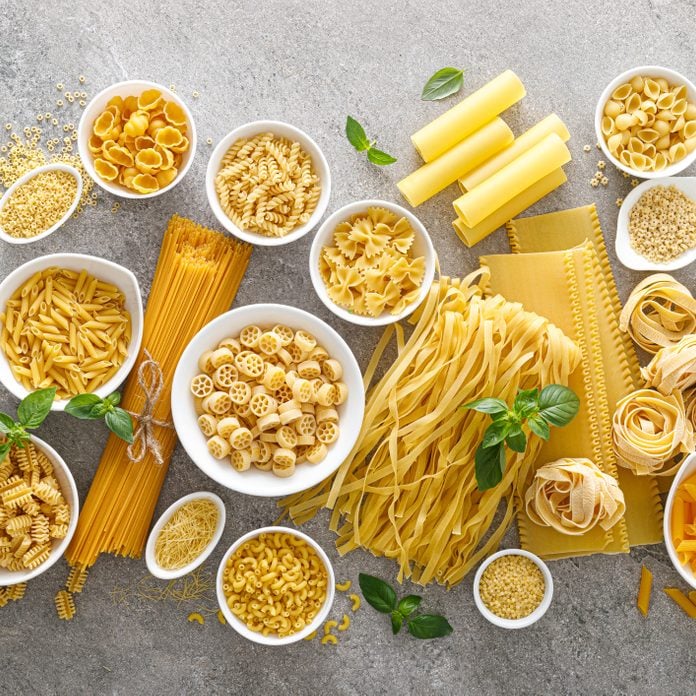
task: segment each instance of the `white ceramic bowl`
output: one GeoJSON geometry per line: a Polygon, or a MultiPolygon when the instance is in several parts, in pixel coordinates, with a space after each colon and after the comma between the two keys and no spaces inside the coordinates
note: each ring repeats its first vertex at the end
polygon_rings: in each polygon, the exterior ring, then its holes
{"type": "Polygon", "coordinates": [[[181,443],[195,464],[207,475],[221,485],[244,494],[266,497],[284,496],[307,489],[333,474],[350,452],[357,439],[362,423],[364,411],[364,390],[360,369],[349,347],[336,331],[315,316],[297,308],[278,304],[256,304],[238,308],[221,315],[208,324],[192,339],[181,356],[175,374],[171,393],[173,421],[181,443]],[[340,433],[337,441],[330,446],[326,458],[317,465],[306,463],[297,466],[293,475],[287,478],[276,477],[272,472],[252,468],[243,472],[235,471],[228,459],[216,460],[207,450],[207,439],[200,430],[190,386],[192,378],[200,373],[197,361],[205,351],[215,348],[223,338],[237,336],[244,327],[251,324],[269,328],[278,323],[284,324],[295,330],[302,329],[312,334],[331,356],[340,362],[343,368],[343,382],[348,386],[348,399],[338,407],[340,433]]]}
{"type": "Polygon", "coordinates": [[[52,547],[49,558],[42,564],[32,570],[10,571],[0,567],[0,587],[25,582],[42,574],[55,564],[63,555],[72,538],[76,528],[79,514],[79,500],[76,485],[70,470],[60,455],[44,441],[34,436],[30,436],[31,442],[47,456],[54,468],[54,477],[58,482],[64,497],[70,508],[70,517],[67,534],[63,539],[53,541],[52,547]]]}
{"type": "Polygon", "coordinates": [[[262,246],[279,246],[293,242],[305,235],[317,225],[328,205],[331,189],[331,177],[328,163],[322,151],[313,139],[303,131],[285,122],[268,120],[248,123],[235,129],[229,133],[217,144],[210,158],[206,173],[206,192],[211,209],[222,226],[237,238],[252,244],[262,246]],[[308,222],[282,237],[271,237],[241,229],[234,224],[221,208],[215,188],[215,178],[220,169],[224,155],[233,143],[241,138],[248,138],[265,132],[270,132],[300,143],[304,151],[311,156],[313,166],[321,184],[321,192],[317,205],[308,222]]]}
{"type": "Polygon", "coordinates": [[[687,97],[690,103],[696,103],[696,86],[682,74],[670,69],[654,65],[641,66],[625,71],[609,83],[600,96],[595,112],[595,128],[597,140],[606,158],[620,170],[625,172],[636,178],[653,179],[674,176],[690,166],[696,159],[696,149],[677,162],[658,171],[640,171],[628,167],[617,159],[608,149],[605,138],[601,130],[601,122],[606,103],[615,89],[622,84],[639,75],[667,79],[671,85],[682,84],[687,87],[687,97]]]}
{"type": "Polygon", "coordinates": [[[179,95],[160,84],[143,80],[130,80],[114,84],[98,93],[88,104],[83,112],[78,127],[78,136],[77,141],[80,157],[84,167],[93,180],[102,188],[112,194],[121,198],[141,200],[156,197],[174,188],[186,175],[194,159],[197,143],[196,129],[192,114],[179,95]],[[186,115],[188,128],[186,134],[189,141],[189,150],[183,155],[182,163],[176,178],[168,185],[152,193],[142,194],[132,191],[117,183],[106,181],[98,176],[94,168],[94,157],[88,147],[94,121],[106,107],[109,100],[116,96],[127,97],[132,95],[137,96],[147,89],[158,89],[167,101],[173,101],[181,107],[186,115]]]}
{"type": "Polygon", "coordinates": [[[551,603],[553,594],[553,582],[551,574],[546,564],[536,555],[522,549],[506,549],[490,555],[479,567],[474,578],[473,592],[475,603],[481,614],[491,623],[501,628],[512,629],[525,628],[535,623],[545,614],[551,603]],[[520,619],[506,619],[498,616],[489,610],[483,602],[480,595],[480,582],[484,571],[492,562],[501,557],[508,555],[519,555],[530,559],[538,566],[542,573],[545,583],[545,590],[543,598],[539,606],[529,615],[520,619]]]}
{"type": "Polygon", "coordinates": [[[643,271],[655,271],[668,272],[685,267],[696,260],[696,248],[687,251],[668,262],[658,263],[645,258],[632,248],[630,243],[629,226],[630,212],[644,192],[655,186],[674,186],[696,202],[696,177],[670,177],[649,180],[642,183],[631,191],[626,197],[619,211],[615,244],[617,256],[622,264],[628,268],[643,271]]]}
{"type": "Polygon", "coordinates": [[[9,243],[18,245],[27,244],[38,241],[47,237],[63,225],[70,217],[74,212],[79,202],[82,192],[83,185],[82,178],[78,170],[70,165],[59,163],[54,163],[38,167],[28,172],[17,180],[5,193],[0,200],[0,211],[18,188],[29,181],[39,174],[50,171],[60,171],[68,173],[73,176],[77,183],[77,188],[75,197],[71,205],[63,216],[52,226],[43,232],[35,236],[27,238],[20,238],[14,237],[5,232],[0,225],[0,238],[9,243]]]}
{"type": "Polygon", "coordinates": [[[216,590],[219,606],[229,625],[242,636],[254,642],[271,646],[281,646],[290,644],[301,640],[319,628],[326,618],[332,606],[335,595],[335,576],[330,560],[322,548],[311,537],[297,530],[280,526],[270,526],[251,531],[238,539],[223,556],[218,571],[216,583],[216,590]],[[252,631],[237,617],[232,613],[227,604],[223,588],[225,567],[228,559],[243,543],[258,536],[263,533],[273,533],[275,532],[289,533],[300,538],[313,548],[326,568],[328,576],[327,596],[321,609],[312,622],[299,632],[287,637],[265,636],[260,633],[252,631]]]}
{"type": "MultiPolygon", "coordinates": [[[[113,377],[104,384],[96,389],[94,393],[103,398],[117,389],[125,379],[135,363],[142,340],[143,328],[143,311],[141,294],[137,279],[131,271],[110,261],[95,256],[80,254],[64,254],[60,253],[38,257],[24,264],[13,271],[0,283],[0,311],[4,311],[7,302],[15,291],[35,273],[51,267],[59,267],[79,271],[84,270],[100,279],[116,286],[124,293],[126,308],[131,316],[132,337],[127,358],[113,377]]],[[[0,382],[5,388],[19,399],[23,399],[29,392],[14,378],[4,351],[0,350],[0,382]]],[[[68,400],[56,399],[51,408],[55,411],[63,411],[68,400]]]]}
{"type": "Polygon", "coordinates": [[[323,304],[337,316],[346,321],[363,326],[384,326],[401,320],[413,313],[426,297],[434,279],[436,260],[436,254],[427,230],[417,217],[401,206],[384,200],[363,200],[346,205],[329,216],[323,223],[315,236],[310,250],[309,267],[311,280],[315,290],[323,304]],[[366,212],[368,207],[383,207],[408,220],[415,234],[412,250],[414,257],[423,256],[425,260],[425,273],[418,298],[397,315],[386,312],[377,317],[363,316],[350,312],[334,303],[329,297],[326,286],[319,272],[319,264],[321,252],[324,247],[333,243],[333,236],[336,226],[356,214],[366,212]]]}
{"type": "Polygon", "coordinates": [[[692,588],[696,589],[696,576],[690,567],[681,564],[678,557],[672,540],[671,529],[671,521],[674,499],[678,488],[683,481],[691,476],[696,475],[696,453],[693,453],[685,459],[673,480],[665,504],[663,520],[663,528],[665,545],[672,564],[681,576],[692,588]]]}
{"type": "Polygon", "coordinates": [[[150,573],[159,579],[168,580],[179,578],[189,573],[202,564],[210,555],[216,547],[224,530],[226,518],[226,512],[224,504],[220,497],[210,492],[200,491],[182,497],[166,509],[153,527],[149,535],[145,551],[146,564],[150,573]],[[203,551],[190,563],[178,569],[165,569],[157,563],[155,556],[155,544],[162,528],[179,508],[194,500],[207,500],[212,502],[218,510],[218,518],[214,535],[203,551]]]}

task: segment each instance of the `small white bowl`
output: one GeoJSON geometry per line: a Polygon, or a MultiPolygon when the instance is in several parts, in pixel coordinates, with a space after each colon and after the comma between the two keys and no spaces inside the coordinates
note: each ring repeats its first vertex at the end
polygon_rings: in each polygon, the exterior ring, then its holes
{"type": "Polygon", "coordinates": [[[173,422],[181,443],[191,459],[205,474],[224,487],[249,495],[268,497],[284,496],[302,491],[315,485],[334,473],[350,452],[359,435],[364,413],[364,389],[359,365],[349,347],[337,332],[317,317],[295,307],[277,304],[255,304],[238,308],[219,316],[199,331],[184,350],[176,369],[171,393],[173,422]],[[243,328],[251,323],[265,328],[278,324],[284,324],[295,330],[302,329],[312,334],[331,356],[340,362],[343,368],[342,381],[348,386],[348,398],[338,408],[340,433],[337,441],[330,445],[325,459],[317,465],[306,463],[297,466],[293,475],[286,478],[277,477],[271,471],[262,471],[253,467],[243,472],[235,471],[228,459],[218,460],[207,451],[207,439],[200,430],[190,385],[192,378],[200,373],[198,362],[203,352],[215,348],[223,338],[238,335],[243,328]]]}
{"type": "Polygon", "coordinates": [[[344,206],[329,216],[323,223],[315,236],[310,250],[309,267],[311,280],[317,294],[325,306],[337,316],[346,321],[363,326],[382,326],[397,322],[411,315],[427,296],[434,278],[436,261],[436,254],[430,236],[421,221],[412,213],[399,205],[383,200],[362,200],[344,206]],[[377,317],[363,316],[350,312],[334,303],[329,297],[326,286],[319,272],[320,253],[324,247],[333,243],[334,230],[338,224],[357,214],[366,212],[368,207],[380,207],[385,208],[408,220],[415,234],[412,252],[414,257],[424,256],[425,260],[425,273],[418,298],[397,315],[386,312],[377,317]]]}
{"type": "Polygon", "coordinates": [[[93,97],[84,110],[78,126],[77,144],[82,163],[91,178],[102,188],[112,194],[121,198],[142,200],[158,196],[174,188],[186,175],[194,159],[197,143],[197,138],[195,124],[191,113],[187,106],[179,96],[164,86],[153,82],[142,80],[128,80],[111,85],[93,97]],[[94,121],[102,112],[111,98],[118,96],[125,98],[129,96],[137,96],[147,89],[156,89],[161,92],[166,101],[173,101],[183,109],[187,119],[187,137],[189,141],[189,149],[183,154],[182,163],[176,178],[168,185],[152,193],[142,194],[132,191],[117,183],[104,180],[94,170],[94,157],[88,146],[94,121]]]}
{"type": "Polygon", "coordinates": [[[485,619],[499,627],[509,629],[525,628],[535,623],[545,614],[551,603],[553,594],[553,582],[551,574],[546,564],[536,555],[527,551],[519,549],[506,549],[493,554],[486,559],[479,567],[474,578],[473,593],[476,606],[485,619]],[[540,569],[544,578],[545,590],[542,600],[538,607],[529,615],[520,619],[506,619],[498,616],[489,610],[483,602],[480,595],[480,582],[484,571],[492,562],[501,557],[508,555],[516,555],[525,557],[533,561],[540,569]]]}
{"type": "Polygon", "coordinates": [[[630,241],[629,226],[630,212],[644,192],[655,186],[675,186],[687,196],[696,202],[696,177],[670,177],[645,181],[631,191],[625,198],[618,215],[615,245],[617,256],[621,263],[628,268],[641,271],[656,271],[667,272],[679,269],[689,265],[696,260],[696,247],[689,250],[668,262],[661,263],[652,261],[644,257],[632,248],[630,241]]]}
{"type": "Polygon", "coordinates": [[[651,65],[635,67],[622,73],[609,83],[600,96],[595,112],[595,128],[597,140],[605,156],[614,166],[636,178],[649,179],[661,178],[674,176],[690,166],[696,159],[696,149],[677,162],[658,171],[639,171],[626,166],[609,151],[606,141],[601,129],[601,123],[604,113],[604,108],[611,95],[617,87],[639,75],[657,78],[666,78],[671,85],[685,85],[687,89],[687,98],[689,102],[696,104],[696,86],[683,75],[673,70],[659,66],[651,65]]]}
{"type": "Polygon", "coordinates": [[[68,173],[74,177],[77,183],[77,188],[74,200],[63,216],[52,226],[40,234],[27,238],[22,237],[18,238],[10,235],[0,226],[0,238],[11,244],[20,245],[27,244],[38,241],[47,237],[63,225],[70,217],[76,209],[82,194],[83,185],[82,178],[78,170],[70,165],[59,163],[54,163],[35,168],[22,176],[7,190],[0,200],[0,211],[18,188],[40,174],[51,171],[60,171],[68,173]]]}
{"type": "Polygon", "coordinates": [[[145,554],[147,568],[152,575],[160,579],[169,580],[181,577],[191,572],[203,563],[210,555],[216,547],[224,530],[226,518],[226,512],[224,504],[220,497],[210,492],[200,491],[182,497],[167,508],[153,527],[148,538],[145,554]],[[194,500],[207,500],[213,502],[218,511],[218,519],[213,537],[201,553],[190,563],[178,569],[165,569],[157,563],[155,555],[155,545],[162,528],[179,508],[194,500]]]}
{"type": "MultiPolygon", "coordinates": [[[[124,267],[99,257],[81,254],[65,254],[61,253],[42,256],[27,262],[10,273],[0,284],[0,312],[4,312],[7,302],[15,291],[37,272],[52,267],[66,268],[77,271],[84,269],[89,273],[106,282],[116,286],[124,293],[126,309],[130,314],[132,336],[127,358],[113,377],[93,392],[103,398],[118,389],[134,365],[141,345],[143,333],[143,311],[141,294],[138,282],[134,274],[124,267]]],[[[10,392],[20,400],[30,393],[15,379],[4,351],[0,350],[0,383],[10,392]]],[[[52,411],[63,411],[69,400],[64,399],[56,399],[51,407],[52,411]]]]}
{"type": "Polygon", "coordinates": [[[332,606],[335,595],[335,576],[330,560],[322,548],[312,538],[300,531],[282,526],[269,526],[252,531],[239,538],[228,550],[224,555],[219,566],[216,583],[216,590],[219,606],[229,625],[241,635],[249,640],[260,644],[272,646],[281,646],[290,644],[301,640],[319,628],[326,618],[332,606]],[[287,637],[265,636],[248,628],[245,623],[232,613],[228,606],[223,588],[225,567],[228,559],[241,545],[263,533],[273,533],[275,532],[288,533],[300,538],[313,548],[326,568],[328,576],[327,596],[321,609],[312,622],[300,631],[287,637]]]}
{"type": "Polygon", "coordinates": [[[253,245],[266,246],[281,246],[295,241],[304,236],[318,224],[328,205],[331,189],[331,177],[328,163],[322,151],[313,139],[303,131],[285,122],[268,120],[248,123],[235,129],[226,135],[214,149],[209,161],[206,173],[206,191],[209,204],[214,214],[222,226],[236,237],[253,245]],[[219,202],[215,187],[215,179],[221,167],[223,157],[232,144],[241,138],[247,138],[266,132],[270,132],[300,143],[304,151],[310,156],[321,186],[321,193],[315,209],[307,223],[298,227],[284,237],[272,237],[243,230],[236,226],[224,212],[219,202]]]}
{"type": "Polygon", "coordinates": [[[678,488],[683,481],[696,473],[696,453],[692,453],[685,459],[673,480],[665,503],[663,521],[663,529],[665,545],[671,561],[674,567],[681,576],[692,588],[696,589],[696,576],[690,567],[684,565],[680,562],[672,540],[671,529],[671,519],[674,500],[678,488]]]}
{"type": "Polygon", "coordinates": [[[63,555],[73,536],[77,525],[79,513],[79,498],[75,482],[70,470],[60,455],[44,441],[34,436],[30,436],[31,442],[46,455],[54,468],[54,476],[59,484],[65,500],[70,508],[70,517],[67,534],[63,539],[53,540],[51,552],[47,560],[36,568],[30,570],[10,571],[0,567],[0,586],[7,586],[28,581],[42,574],[55,564],[63,555]]]}

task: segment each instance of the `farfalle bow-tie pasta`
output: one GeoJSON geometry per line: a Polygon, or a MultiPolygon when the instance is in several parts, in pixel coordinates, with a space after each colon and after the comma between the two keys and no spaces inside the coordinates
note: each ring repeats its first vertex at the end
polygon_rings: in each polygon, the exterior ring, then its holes
{"type": "Polygon", "coordinates": [[[624,515],[625,508],[624,495],[615,479],[602,471],[591,460],[582,458],[563,458],[540,467],[526,492],[525,499],[527,514],[533,522],[542,526],[548,526],[563,534],[572,535],[581,535],[598,525],[607,531],[624,515]]]}

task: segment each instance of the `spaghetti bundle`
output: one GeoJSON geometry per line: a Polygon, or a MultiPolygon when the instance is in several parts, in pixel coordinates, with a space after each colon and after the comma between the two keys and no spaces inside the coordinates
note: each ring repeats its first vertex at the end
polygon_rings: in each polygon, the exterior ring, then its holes
{"type": "MultiPolygon", "coordinates": [[[[503,480],[495,489],[478,491],[474,469],[474,453],[490,421],[487,415],[460,409],[465,404],[480,397],[497,397],[511,402],[519,389],[530,389],[552,383],[565,383],[580,359],[576,345],[543,317],[524,311],[520,304],[507,302],[502,296],[485,297],[489,271],[485,269],[462,280],[440,278],[417,313],[417,325],[392,366],[370,392],[360,438],[333,478],[283,501],[295,521],[305,522],[324,506],[332,509],[331,528],[338,533],[337,547],[341,554],[362,546],[375,554],[397,559],[400,566],[399,580],[406,576],[423,585],[433,580],[450,586],[460,581],[476,563],[498,544],[512,520],[515,497],[521,498],[530,470],[540,448],[540,441],[531,437],[526,454],[509,453],[503,480]],[[507,503],[498,527],[484,541],[503,497],[507,503]]],[[[377,366],[380,349],[367,370],[366,381],[377,366]]]]}
{"type": "Polygon", "coordinates": [[[138,557],[142,552],[147,534],[176,440],[175,431],[168,424],[171,415],[170,392],[176,366],[183,349],[200,328],[231,305],[247,266],[252,248],[174,215],[165,233],[145,315],[143,345],[136,366],[125,385],[121,406],[133,413],[141,414],[151,403],[140,382],[142,375],[138,367],[147,362],[161,370],[162,379],[161,390],[152,411],[152,431],[158,447],[153,449],[148,439],[136,456],[123,440],[110,436],[79,518],[77,529],[65,556],[70,565],[91,566],[103,551],[125,556],[138,557]]]}

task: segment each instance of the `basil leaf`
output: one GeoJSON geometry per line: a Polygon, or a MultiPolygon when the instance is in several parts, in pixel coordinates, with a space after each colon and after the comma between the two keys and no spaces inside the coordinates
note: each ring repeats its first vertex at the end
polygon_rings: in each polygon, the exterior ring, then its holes
{"type": "Polygon", "coordinates": [[[536,415],[529,418],[527,422],[530,429],[533,433],[544,440],[548,440],[550,436],[550,430],[549,426],[541,416],[536,415]]]}
{"type": "Polygon", "coordinates": [[[370,147],[367,153],[368,159],[373,164],[381,166],[389,165],[394,163],[398,160],[390,155],[384,152],[372,147],[370,147]]]}
{"type": "Polygon", "coordinates": [[[480,446],[486,448],[496,446],[504,440],[513,426],[509,422],[501,420],[495,420],[486,430],[480,446]]]}
{"type": "Polygon", "coordinates": [[[8,415],[0,411],[0,433],[7,434],[14,428],[15,424],[14,420],[8,415]]]}
{"type": "Polygon", "coordinates": [[[458,92],[463,87],[463,70],[452,67],[446,67],[439,70],[432,75],[426,83],[421,94],[421,100],[430,101],[439,100],[458,92]]]}
{"type": "Polygon", "coordinates": [[[542,389],[539,400],[539,415],[548,423],[555,426],[563,426],[567,424],[574,418],[578,411],[580,403],[579,399],[575,393],[570,389],[564,386],[557,384],[553,384],[547,386],[542,389]]]}
{"type": "Polygon", "coordinates": [[[396,608],[397,600],[396,594],[394,590],[389,584],[378,578],[367,574],[359,573],[359,585],[364,597],[369,604],[378,611],[382,613],[390,613],[396,608]]]}
{"type": "Polygon", "coordinates": [[[408,595],[399,601],[397,610],[400,615],[405,618],[409,616],[420,604],[422,600],[421,596],[413,595],[408,595]]]}
{"type": "Polygon", "coordinates": [[[100,399],[99,402],[94,404],[90,410],[90,413],[89,417],[92,419],[99,419],[105,416],[105,414],[113,409],[113,407],[109,403],[104,400],[100,399]]]}
{"type": "Polygon", "coordinates": [[[70,399],[65,408],[65,412],[74,417],[80,419],[94,419],[100,417],[91,414],[95,406],[102,403],[102,399],[94,394],[80,394],[70,399]]]}
{"type": "Polygon", "coordinates": [[[535,388],[530,390],[520,390],[515,399],[513,406],[515,413],[522,418],[526,418],[537,411],[539,406],[539,390],[535,388]]]}
{"type": "Polygon", "coordinates": [[[526,436],[520,427],[518,425],[514,430],[507,435],[505,441],[509,448],[515,452],[524,453],[526,448],[527,440],[526,436]]]}
{"type": "Polygon", "coordinates": [[[468,403],[462,406],[463,409],[470,409],[479,412],[491,414],[498,413],[507,413],[508,409],[507,403],[500,399],[496,398],[483,398],[468,403]]]}
{"type": "Polygon", "coordinates": [[[478,489],[481,491],[495,487],[501,481],[505,467],[506,461],[504,448],[502,444],[486,448],[479,446],[475,455],[475,471],[478,489]]]}
{"type": "Polygon", "coordinates": [[[394,635],[398,634],[402,627],[403,623],[403,618],[402,614],[395,610],[391,612],[391,620],[392,632],[394,635]]]}
{"type": "Polygon", "coordinates": [[[370,143],[363,128],[358,121],[348,115],[346,123],[345,133],[348,140],[358,152],[365,151],[370,147],[370,143]]]}
{"type": "Polygon", "coordinates": [[[133,444],[133,427],[131,417],[126,411],[118,407],[114,407],[113,410],[106,412],[105,417],[105,422],[108,428],[118,437],[130,444],[133,444]]]}
{"type": "Polygon", "coordinates": [[[6,442],[1,444],[0,445],[0,463],[2,463],[8,454],[12,446],[12,442],[6,442]]]}
{"type": "Polygon", "coordinates": [[[120,403],[121,399],[121,394],[118,392],[113,392],[112,394],[108,395],[104,400],[114,406],[116,406],[120,403]]]}
{"type": "Polygon", "coordinates": [[[20,403],[17,410],[18,420],[23,427],[30,429],[38,428],[45,419],[50,411],[56,392],[56,388],[53,387],[45,389],[41,389],[33,392],[23,399],[20,403]]]}
{"type": "Polygon", "coordinates": [[[422,614],[408,621],[408,630],[410,634],[419,639],[429,639],[446,636],[453,632],[453,628],[443,616],[422,614]]]}

